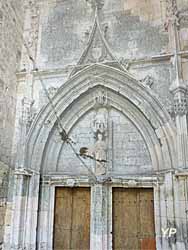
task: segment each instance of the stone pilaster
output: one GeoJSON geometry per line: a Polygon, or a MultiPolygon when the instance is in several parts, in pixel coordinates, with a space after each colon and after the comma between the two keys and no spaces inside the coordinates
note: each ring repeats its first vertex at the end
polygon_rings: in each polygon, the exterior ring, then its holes
{"type": "Polygon", "coordinates": [[[177,250],[186,250],[188,247],[187,236],[188,226],[187,228],[188,222],[188,213],[187,215],[188,207],[188,195],[187,197],[188,191],[188,176],[186,172],[184,173],[180,172],[176,172],[174,176],[173,185],[174,183],[174,199],[175,211],[176,225],[177,231],[176,240],[176,244],[177,250]]]}
{"type": "Polygon", "coordinates": [[[36,248],[36,243],[37,231],[36,231],[38,220],[38,206],[39,188],[39,184],[40,178],[39,174],[33,174],[31,178],[30,178],[28,190],[27,205],[26,212],[27,210],[27,215],[25,223],[25,231],[24,246],[26,250],[35,250],[36,248]]]}
{"type": "Polygon", "coordinates": [[[5,233],[5,237],[4,250],[8,250],[12,249],[16,250],[19,249],[31,250],[35,249],[36,241],[36,227],[37,223],[38,201],[38,189],[39,175],[35,174],[30,171],[21,169],[15,171],[13,193],[12,209],[11,218],[11,227],[7,227],[7,231],[5,233]]]}
{"type": "Polygon", "coordinates": [[[167,0],[167,17],[166,21],[165,26],[169,33],[170,49],[173,54],[173,68],[175,73],[170,87],[170,91],[173,95],[174,100],[173,109],[173,114],[175,119],[177,131],[177,152],[178,156],[177,161],[177,168],[188,168],[188,135],[187,118],[188,104],[187,85],[183,78],[182,67],[182,59],[180,53],[181,48],[180,47],[180,36],[179,31],[180,23],[180,19],[178,10],[176,0],[167,0]]]}
{"type": "Polygon", "coordinates": [[[21,174],[15,173],[14,186],[13,203],[12,212],[11,231],[11,235],[10,242],[5,242],[5,248],[6,250],[11,249],[19,249],[23,248],[24,244],[25,225],[26,215],[27,198],[28,186],[28,176],[23,175],[21,174]]]}
{"type": "Polygon", "coordinates": [[[53,248],[53,233],[54,213],[54,208],[55,190],[55,186],[50,185],[48,184],[42,183],[40,189],[40,194],[39,217],[37,235],[37,249],[40,250],[52,250],[53,248]]]}
{"type": "Polygon", "coordinates": [[[32,121],[34,116],[33,107],[33,101],[30,99],[25,97],[20,100],[17,101],[17,105],[18,109],[16,116],[16,128],[14,144],[13,149],[13,153],[15,156],[15,162],[16,168],[23,168],[24,166],[24,155],[25,151],[26,137],[30,127],[32,121]],[[19,147],[16,146],[19,144],[19,147]]]}

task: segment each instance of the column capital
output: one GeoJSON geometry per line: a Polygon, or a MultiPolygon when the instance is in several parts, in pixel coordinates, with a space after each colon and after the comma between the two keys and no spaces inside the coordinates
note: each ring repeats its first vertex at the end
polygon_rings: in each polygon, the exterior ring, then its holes
{"type": "Polygon", "coordinates": [[[188,113],[188,109],[187,96],[186,96],[179,98],[175,98],[174,101],[174,111],[175,115],[186,115],[188,113]]]}
{"type": "Polygon", "coordinates": [[[178,82],[176,81],[171,85],[170,90],[170,91],[173,95],[173,106],[171,110],[171,114],[174,116],[179,115],[184,115],[188,113],[188,86],[185,81],[184,81],[180,79],[178,82]]]}

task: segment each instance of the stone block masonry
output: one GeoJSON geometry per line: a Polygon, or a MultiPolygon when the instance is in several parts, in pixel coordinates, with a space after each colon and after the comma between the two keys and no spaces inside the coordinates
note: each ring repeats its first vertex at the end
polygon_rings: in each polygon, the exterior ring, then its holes
{"type": "Polygon", "coordinates": [[[13,137],[14,133],[15,115],[16,104],[17,88],[17,81],[16,72],[19,66],[21,55],[21,49],[22,47],[19,32],[22,32],[23,16],[23,1],[18,0],[14,1],[8,1],[0,0],[0,249],[2,249],[4,233],[4,228],[6,208],[7,201],[8,191],[9,169],[11,165],[11,154],[13,137]]]}
{"type": "Polygon", "coordinates": [[[22,31],[23,14],[22,9],[22,1],[14,1],[14,5],[11,1],[0,1],[0,160],[5,163],[10,164],[11,158],[11,152],[13,136],[14,132],[15,114],[16,101],[17,87],[17,83],[16,72],[18,68],[21,56],[21,41],[19,33],[22,31]]]}

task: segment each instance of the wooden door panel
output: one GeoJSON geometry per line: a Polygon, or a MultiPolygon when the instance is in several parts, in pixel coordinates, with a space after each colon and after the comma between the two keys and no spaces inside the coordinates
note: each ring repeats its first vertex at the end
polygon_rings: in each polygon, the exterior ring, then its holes
{"type": "Polygon", "coordinates": [[[114,197],[112,202],[114,202],[113,207],[117,209],[113,209],[114,214],[113,215],[114,221],[113,223],[114,227],[113,231],[113,235],[116,239],[113,239],[114,247],[114,249],[130,249],[131,245],[134,249],[134,250],[138,249],[138,246],[139,242],[137,239],[136,235],[137,229],[137,225],[136,221],[137,219],[134,215],[136,212],[135,201],[136,203],[136,192],[132,191],[128,193],[125,193],[123,187],[122,189],[118,188],[118,192],[113,192],[114,197]],[[128,223],[129,227],[126,226],[128,223]],[[118,216],[121,214],[123,216],[118,216]]]}
{"type": "Polygon", "coordinates": [[[54,248],[55,250],[66,249],[70,249],[70,245],[71,237],[70,239],[71,223],[71,216],[72,196],[72,190],[68,188],[62,188],[64,189],[57,188],[56,191],[55,210],[54,230],[54,248]]]}
{"type": "Polygon", "coordinates": [[[90,194],[87,189],[83,189],[80,193],[80,189],[76,188],[78,189],[74,189],[73,210],[74,211],[78,211],[76,213],[74,212],[73,215],[72,232],[72,236],[71,249],[80,250],[85,250],[89,249],[90,229],[90,194]]]}
{"type": "Polygon", "coordinates": [[[113,250],[155,250],[154,229],[154,224],[153,193],[152,189],[133,189],[117,188],[113,188],[113,250]]]}
{"type": "Polygon", "coordinates": [[[55,212],[54,225],[54,250],[89,250],[90,234],[90,188],[57,188],[56,191],[55,212]]]}

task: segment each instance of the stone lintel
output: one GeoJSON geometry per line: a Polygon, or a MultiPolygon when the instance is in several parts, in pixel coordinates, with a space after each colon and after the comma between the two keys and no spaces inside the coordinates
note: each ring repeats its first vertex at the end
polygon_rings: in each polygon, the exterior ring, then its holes
{"type": "MultiPolygon", "coordinates": [[[[142,186],[151,187],[155,185],[160,182],[163,182],[163,177],[151,176],[141,176],[143,177],[138,176],[118,177],[114,177],[104,176],[103,179],[98,180],[97,184],[101,184],[118,185],[129,187],[137,187],[142,186]]],[[[42,179],[42,184],[46,185],[44,184],[59,186],[57,185],[69,187],[78,186],[91,186],[95,183],[87,177],[80,177],[68,176],[58,175],[60,176],[54,175],[44,175],[42,179]]]]}

